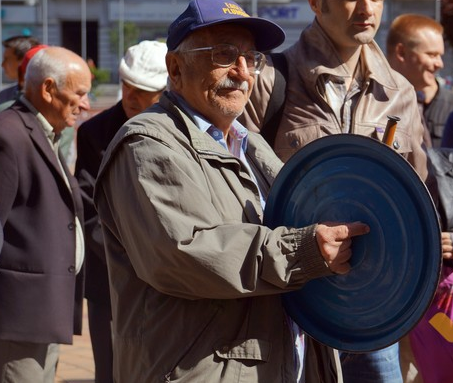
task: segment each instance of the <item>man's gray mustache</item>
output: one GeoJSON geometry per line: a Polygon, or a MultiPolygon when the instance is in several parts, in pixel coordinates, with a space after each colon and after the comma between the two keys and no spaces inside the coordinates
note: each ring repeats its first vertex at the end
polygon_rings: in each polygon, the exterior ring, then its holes
{"type": "Polygon", "coordinates": [[[245,92],[248,92],[249,88],[249,84],[245,81],[240,82],[227,78],[223,80],[218,84],[217,89],[230,88],[235,88],[245,92]]]}

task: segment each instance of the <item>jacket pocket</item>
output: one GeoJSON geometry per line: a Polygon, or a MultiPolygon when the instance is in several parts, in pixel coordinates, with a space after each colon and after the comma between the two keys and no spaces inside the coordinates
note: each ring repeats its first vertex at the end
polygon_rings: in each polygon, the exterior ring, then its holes
{"type": "Polygon", "coordinates": [[[284,134],[279,133],[277,135],[274,147],[275,152],[280,159],[285,162],[300,149],[307,144],[319,138],[323,135],[322,129],[319,124],[313,123],[313,124],[294,127],[284,132],[284,134]]]}
{"type": "Polygon", "coordinates": [[[215,345],[215,352],[217,356],[223,359],[232,359],[253,360],[265,362],[269,360],[271,346],[269,342],[261,339],[246,339],[248,340],[220,341],[215,345]]]}
{"type": "MultiPolygon", "coordinates": [[[[410,137],[405,129],[400,129],[397,127],[394,138],[392,142],[389,146],[396,151],[401,154],[405,154],[411,152],[412,150],[411,138],[410,137]]],[[[385,129],[376,130],[375,136],[373,137],[382,142],[383,140],[385,129]]]]}

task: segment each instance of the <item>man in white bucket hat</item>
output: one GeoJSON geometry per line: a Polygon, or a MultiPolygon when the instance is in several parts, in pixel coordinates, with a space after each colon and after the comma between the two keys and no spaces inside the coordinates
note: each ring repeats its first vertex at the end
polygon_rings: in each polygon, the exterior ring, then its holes
{"type": "Polygon", "coordinates": [[[125,113],[129,119],[156,102],[157,102],[167,83],[167,70],[165,64],[165,56],[167,52],[167,47],[163,42],[145,40],[129,48],[121,61],[119,68],[119,73],[122,84],[122,103],[125,113]]]}
{"type": "Polygon", "coordinates": [[[81,125],[77,134],[77,157],[75,173],[84,192],[85,229],[86,243],[86,277],[85,296],[88,302],[89,325],[95,363],[95,383],[113,383],[112,372],[112,343],[110,327],[111,316],[110,299],[107,269],[104,254],[104,247],[97,214],[92,203],[93,187],[103,155],[109,143],[121,126],[130,118],[138,114],[158,101],[166,86],[167,80],[167,71],[165,61],[167,50],[166,44],[156,41],[145,40],[129,48],[121,61],[119,68],[119,73],[122,85],[122,98],[117,104],[95,116],[81,125]]]}

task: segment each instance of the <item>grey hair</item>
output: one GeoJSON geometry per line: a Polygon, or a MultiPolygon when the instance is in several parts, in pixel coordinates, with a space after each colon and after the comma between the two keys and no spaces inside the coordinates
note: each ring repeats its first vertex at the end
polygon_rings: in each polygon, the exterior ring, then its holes
{"type": "Polygon", "coordinates": [[[196,56],[194,55],[184,55],[184,52],[188,50],[192,49],[196,47],[193,36],[193,34],[185,38],[174,50],[174,51],[182,56],[184,61],[187,65],[191,65],[195,63],[196,61],[196,56]]]}
{"type": "MultiPolygon", "coordinates": [[[[186,65],[191,66],[196,64],[196,55],[188,54],[184,54],[185,51],[192,49],[197,47],[195,36],[194,34],[190,34],[171,52],[173,52],[181,56],[183,60],[186,65]]],[[[170,78],[168,76],[167,87],[168,90],[173,90],[174,88],[170,78]]],[[[201,39],[198,37],[196,38],[199,40],[201,39]]]]}
{"type": "Polygon", "coordinates": [[[175,52],[179,52],[194,48],[194,40],[193,35],[188,35],[174,50],[175,52]]]}
{"type": "Polygon", "coordinates": [[[49,54],[46,49],[42,49],[35,54],[27,65],[25,76],[24,90],[33,89],[33,88],[37,89],[43,82],[47,78],[53,78],[56,84],[57,88],[61,89],[65,86],[68,64],[65,60],[58,57],[58,56],[49,54]]]}

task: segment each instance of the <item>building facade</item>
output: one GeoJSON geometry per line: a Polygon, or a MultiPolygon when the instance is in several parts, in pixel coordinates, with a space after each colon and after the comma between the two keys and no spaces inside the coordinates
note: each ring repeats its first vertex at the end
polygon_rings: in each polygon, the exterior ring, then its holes
{"type": "MultiPolygon", "coordinates": [[[[164,41],[168,26],[187,6],[188,0],[35,0],[0,0],[1,10],[1,40],[18,34],[28,34],[38,37],[44,43],[51,45],[61,45],[76,52],[86,59],[91,58],[97,67],[111,72],[110,82],[118,82],[118,63],[127,47],[145,39],[156,39],[164,41]]],[[[278,50],[282,50],[296,41],[302,29],[312,21],[313,14],[306,0],[240,0],[236,2],[244,6],[248,12],[271,20],[281,25],[287,35],[286,41],[278,50]]],[[[389,23],[401,13],[420,13],[438,19],[440,0],[386,0],[382,24],[377,37],[377,42],[385,51],[385,39],[389,23]]],[[[453,74],[453,62],[451,49],[447,43],[448,49],[445,58],[445,68],[440,74],[450,79],[453,74]]]]}

